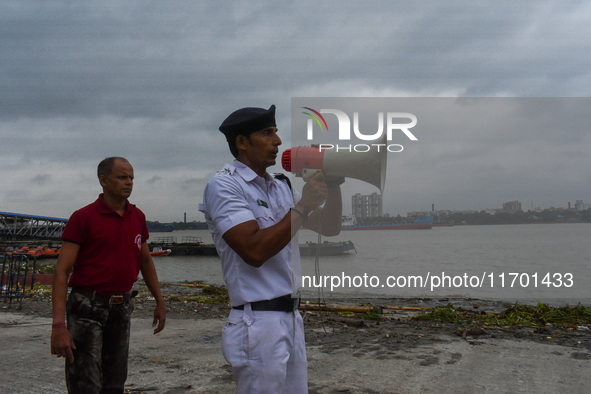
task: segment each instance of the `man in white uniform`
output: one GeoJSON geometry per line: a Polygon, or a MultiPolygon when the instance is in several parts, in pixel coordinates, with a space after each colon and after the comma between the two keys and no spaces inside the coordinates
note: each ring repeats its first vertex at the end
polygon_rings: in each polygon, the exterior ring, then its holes
{"type": "Polygon", "coordinates": [[[307,393],[307,365],[302,317],[298,310],[297,290],[301,284],[301,276],[297,230],[302,226],[317,231],[322,228],[322,235],[331,236],[340,233],[342,205],[340,187],[343,179],[329,178],[320,173],[311,178],[305,185],[301,193],[293,193],[288,182],[270,175],[265,169],[275,164],[281,142],[275,120],[275,105],[266,110],[261,108],[243,108],[226,117],[219,130],[225,135],[235,160],[232,165],[227,164],[206,186],[203,203],[198,207],[204,214],[222,262],[223,275],[228,288],[232,309],[222,335],[223,355],[231,365],[240,393],[307,393]]]}

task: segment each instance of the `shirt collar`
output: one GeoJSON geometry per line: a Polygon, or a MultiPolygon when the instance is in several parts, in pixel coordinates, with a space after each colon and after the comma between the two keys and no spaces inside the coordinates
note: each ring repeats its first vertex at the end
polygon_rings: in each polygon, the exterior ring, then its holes
{"type": "MultiPolygon", "coordinates": [[[[99,213],[103,213],[107,214],[114,213],[118,215],[104,200],[104,193],[101,193],[98,198],[97,197],[96,203],[98,207],[99,213]]],[[[128,200],[126,200],[125,211],[126,214],[129,210],[133,205],[134,204],[130,204],[128,200]]]]}
{"type": "Polygon", "coordinates": [[[243,163],[237,160],[234,160],[233,164],[237,172],[245,181],[250,182],[260,179],[260,181],[267,183],[273,182],[274,178],[266,171],[263,178],[259,176],[250,168],[243,163]]]}

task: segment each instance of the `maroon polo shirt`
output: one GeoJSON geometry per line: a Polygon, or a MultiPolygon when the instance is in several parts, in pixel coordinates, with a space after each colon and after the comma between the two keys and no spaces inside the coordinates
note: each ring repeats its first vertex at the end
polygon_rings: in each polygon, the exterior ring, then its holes
{"type": "Polygon", "coordinates": [[[120,216],[105,203],[102,193],[95,202],[73,213],[66,226],[62,236],[63,240],[78,244],[80,248],[69,282],[69,287],[86,287],[102,293],[111,294],[129,292],[137,279],[141,264],[141,246],[149,237],[144,213],[134,205],[127,201],[124,215],[120,216]]]}

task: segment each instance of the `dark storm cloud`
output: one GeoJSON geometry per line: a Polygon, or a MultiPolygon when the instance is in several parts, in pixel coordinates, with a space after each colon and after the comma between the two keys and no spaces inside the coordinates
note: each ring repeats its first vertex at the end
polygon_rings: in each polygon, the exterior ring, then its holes
{"type": "Polygon", "coordinates": [[[47,174],[38,174],[40,175],[36,175],[31,181],[31,183],[40,185],[44,185],[51,180],[51,176],[47,174]]]}
{"type": "Polygon", "coordinates": [[[589,58],[578,51],[588,44],[580,38],[580,24],[549,23],[557,17],[567,18],[580,14],[576,6],[539,5],[535,2],[492,7],[483,2],[445,3],[419,9],[410,4],[395,5],[390,2],[375,2],[362,6],[358,3],[326,2],[315,4],[312,11],[307,3],[287,5],[269,3],[257,6],[218,4],[209,6],[190,2],[105,2],[75,3],[9,2],[12,6],[3,6],[1,31],[3,86],[1,98],[2,117],[27,116],[95,116],[102,115],[164,117],[219,107],[219,98],[239,101],[244,96],[336,81],[358,80],[370,88],[387,87],[411,91],[456,89],[465,94],[486,95],[507,92],[529,95],[569,95],[570,84],[579,79],[588,79],[589,58]],[[530,72],[535,65],[537,73],[530,72]]]}
{"type": "MultiPolygon", "coordinates": [[[[504,2],[466,1],[417,3],[382,1],[265,2],[119,1],[9,1],[0,4],[0,149],[1,181],[32,178],[47,171],[52,180],[43,184],[47,202],[40,214],[64,215],[96,194],[96,163],[106,156],[125,155],[134,165],[137,181],[133,196],[161,221],[167,221],[164,206],[195,207],[206,180],[230,158],[225,141],[217,129],[222,120],[236,108],[277,104],[277,118],[285,148],[290,144],[290,100],[291,96],[589,96],[591,83],[591,50],[588,35],[591,9],[587,2],[504,2]]],[[[449,161],[449,172],[431,175],[435,178],[453,177],[452,171],[462,171],[475,190],[488,188],[477,174],[500,173],[503,163],[484,158],[491,136],[481,135],[472,141],[448,147],[437,156],[449,161]],[[461,165],[477,155],[482,155],[480,165],[461,165]]],[[[546,152],[538,141],[530,147],[548,155],[547,163],[559,163],[559,155],[578,158],[573,146],[586,140],[568,124],[560,137],[548,131],[545,140],[555,145],[546,152]]],[[[0,206],[13,211],[31,211],[33,195],[19,201],[3,192],[0,206]]],[[[434,168],[437,164],[422,157],[417,167],[434,168]]],[[[571,168],[561,170],[559,164],[547,171],[579,173],[571,168]]],[[[536,179],[523,171],[523,180],[536,179]]]]}

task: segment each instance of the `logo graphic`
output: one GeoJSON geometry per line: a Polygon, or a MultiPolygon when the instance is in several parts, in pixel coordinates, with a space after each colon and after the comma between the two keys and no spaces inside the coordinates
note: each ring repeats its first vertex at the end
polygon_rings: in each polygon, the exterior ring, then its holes
{"type": "Polygon", "coordinates": [[[310,141],[314,139],[314,120],[320,128],[320,131],[324,130],[328,131],[328,126],[326,121],[322,114],[330,114],[335,116],[338,124],[338,140],[342,142],[351,141],[352,137],[367,143],[352,145],[347,145],[319,144],[320,151],[327,149],[346,150],[359,152],[371,150],[370,146],[377,146],[378,152],[381,146],[385,147],[389,152],[400,152],[405,148],[400,144],[388,144],[395,138],[401,134],[411,141],[418,141],[415,135],[409,130],[417,125],[417,118],[414,114],[406,112],[377,112],[378,128],[368,132],[360,130],[360,119],[359,112],[352,112],[352,119],[348,114],[341,110],[335,109],[321,109],[318,111],[309,107],[301,107],[311,112],[302,112],[310,117],[307,121],[307,140],[310,141]]]}
{"type": "Polygon", "coordinates": [[[137,234],[135,238],[135,239],[134,243],[135,242],[139,250],[140,248],[141,250],[141,234],[137,234]]]}
{"type": "MultiPolygon", "coordinates": [[[[311,111],[315,114],[304,112],[303,113],[313,118],[323,131],[324,128],[328,131],[327,123],[322,114],[332,114],[336,116],[338,123],[338,130],[339,140],[351,140],[351,130],[355,137],[361,140],[368,141],[374,141],[380,139],[385,132],[389,142],[393,139],[394,131],[401,131],[409,140],[414,141],[418,140],[409,129],[413,128],[417,123],[417,118],[413,113],[399,112],[387,112],[385,117],[383,112],[378,112],[378,130],[372,134],[366,134],[361,132],[359,125],[359,112],[353,112],[353,123],[347,114],[343,111],[335,109],[323,109],[317,111],[309,107],[301,107],[311,111]],[[406,122],[396,121],[404,118],[406,122]]],[[[308,119],[307,136],[308,141],[313,139],[313,124],[312,119],[308,119]]]]}
{"type": "MultiPolygon", "coordinates": [[[[320,123],[320,119],[321,119],[326,129],[328,132],[328,128],[327,123],[323,116],[317,111],[309,107],[301,107],[303,108],[313,112],[315,115],[312,114],[308,112],[302,112],[305,114],[313,118],[320,127],[321,131],[323,128],[322,123],[320,123]]],[[[309,130],[311,125],[311,120],[309,120],[310,125],[309,130]]]]}

